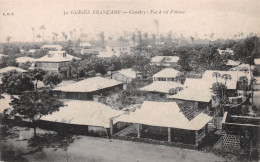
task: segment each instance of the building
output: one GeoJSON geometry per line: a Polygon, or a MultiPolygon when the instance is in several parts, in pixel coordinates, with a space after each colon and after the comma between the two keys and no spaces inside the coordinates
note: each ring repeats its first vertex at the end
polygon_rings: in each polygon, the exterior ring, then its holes
{"type": "MultiPolygon", "coordinates": [[[[260,58],[256,59],[254,59],[255,67],[257,69],[259,69],[260,69],[260,58]]],[[[257,75],[258,77],[259,73],[259,70],[258,70],[257,75]]]]}
{"type": "Polygon", "coordinates": [[[27,62],[31,62],[31,63],[35,62],[35,59],[30,57],[18,57],[17,59],[16,57],[16,62],[20,65],[26,63],[27,62]]]}
{"type": "Polygon", "coordinates": [[[228,48],[226,50],[222,50],[218,49],[219,54],[222,55],[226,54],[230,55],[234,55],[234,51],[232,49],[228,48]]]}
{"type": "Polygon", "coordinates": [[[122,90],[123,88],[123,83],[112,79],[110,79],[99,77],[92,77],[94,78],[90,78],[74,83],[63,86],[58,87],[54,89],[53,88],[53,93],[57,95],[62,96],[62,98],[68,99],[85,100],[93,100],[93,96],[97,95],[101,95],[101,96],[110,91],[115,91],[122,90]]]}
{"type": "Polygon", "coordinates": [[[99,53],[98,57],[102,58],[106,58],[116,56],[120,56],[120,54],[129,53],[131,48],[129,42],[125,42],[114,40],[112,40],[107,43],[106,48],[104,51],[99,51],[99,53]]]}
{"type": "Polygon", "coordinates": [[[64,48],[60,45],[53,44],[51,45],[44,45],[40,48],[43,50],[57,51],[60,51],[64,48]]]}
{"type": "Polygon", "coordinates": [[[2,57],[6,57],[8,55],[0,54],[0,60],[2,57]]]}
{"type": "Polygon", "coordinates": [[[177,81],[176,77],[180,74],[180,72],[172,68],[166,68],[153,75],[153,81],[177,81]]]}
{"type": "Polygon", "coordinates": [[[30,49],[28,52],[28,54],[35,54],[37,51],[37,49],[30,49]]]}
{"type": "Polygon", "coordinates": [[[197,146],[201,143],[203,138],[205,138],[208,132],[208,124],[213,118],[203,113],[198,114],[198,115],[191,119],[188,119],[176,103],[177,102],[162,102],[144,101],[140,109],[138,109],[134,112],[128,114],[124,114],[117,118],[112,121],[116,124],[119,123],[127,123],[131,126],[135,127],[137,133],[135,138],[149,138],[154,139],[171,142],[179,142],[183,143],[190,144],[197,146]]]}
{"type": "Polygon", "coordinates": [[[64,100],[65,107],[60,108],[60,110],[49,115],[42,117],[39,123],[40,127],[46,127],[46,129],[50,129],[57,130],[59,126],[66,131],[85,135],[108,136],[109,134],[110,120],[119,116],[124,113],[123,111],[115,110],[108,106],[98,102],[90,101],[68,100],[64,100]]]}
{"type": "Polygon", "coordinates": [[[140,88],[140,90],[149,92],[165,94],[167,95],[168,94],[175,94],[182,90],[184,86],[184,85],[181,84],[176,82],[168,82],[160,81],[156,81],[151,84],[144,87],[140,88]]]}
{"type": "Polygon", "coordinates": [[[239,65],[234,67],[228,70],[233,71],[242,71],[249,74],[250,72],[250,67],[252,71],[254,68],[255,70],[255,66],[253,65],[251,65],[251,68],[249,64],[241,64],[239,65]]]}
{"type": "Polygon", "coordinates": [[[117,71],[112,74],[112,79],[122,82],[126,83],[126,84],[130,83],[133,79],[135,79],[137,75],[136,72],[131,69],[122,69],[118,71],[117,71]]]}
{"type": "Polygon", "coordinates": [[[151,64],[156,66],[169,67],[177,66],[177,65],[179,58],[178,56],[156,56],[151,59],[151,64]]]}
{"type": "Polygon", "coordinates": [[[242,63],[238,61],[228,60],[228,62],[226,64],[227,66],[232,67],[238,66],[242,63]]]}
{"type": "Polygon", "coordinates": [[[7,67],[6,67],[2,69],[0,69],[0,76],[4,75],[2,74],[4,73],[15,70],[16,71],[24,73],[28,71],[25,70],[17,67],[9,66],[7,67]]]}
{"type": "Polygon", "coordinates": [[[75,59],[79,60],[80,58],[75,57],[68,54],[64,51],[49,51],[48,54],[40,58],[35,60],[35,66],[36,68],[40,68],[47,71],[53,71],[61,74],[63,78],[64,77],[69,77],[70,75],[69,65],[71,60],[75,59]]]}
{"type": "MultiPolygon", "coordinates": [[[[232,79],[233,80],[238,81],[239,79],[239,77],[243,76],[247,76],[247,77],[250,81],[251,77],[249,73],[250,72],[246,72],[246,73],[242,71],[226,71],[210,70],[206,70],[204,74],[203,75],[202,79],[211,80],[216,80],[216,77],[214,77],[211,75],[215,72],[217,72],[221,74],[221,75],[226,74],[227,74],[231,75],[232,79]]],[[[224,81],[224,79],[218,78],[217,77],[218,81],[224,81]]]]}

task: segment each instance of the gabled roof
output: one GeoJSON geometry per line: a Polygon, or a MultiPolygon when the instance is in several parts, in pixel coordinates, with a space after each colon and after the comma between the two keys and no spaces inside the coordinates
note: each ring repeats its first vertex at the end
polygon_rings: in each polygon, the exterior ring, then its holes
{"type": "Polygon", "coordinates": [[[209,102],[211,99],[211,97],[213,94],[210,89],[206,89],[202,90],[198,89],[186,88],[188,89],[185,89],[174,95],[169,96],[168,98],[184,100],[191,101],[205,102],[209,102]]]}
{"type": "Polygon", "coordinates": [[[237,66],[241,64],[242,63],[238,61],[228,60],[228,63],[227,61],[226,65],[231,66],[237,66]]]}
{"type": "Polygon", "coordinates": [[[9,67],[6,67],[2,69],[0,69],[0,74],[10,71],[15,70],[19,72],[26,72],[26,70],[16,67],[12,66],[7,66],[9,67]]]}
{"type": "Polygon", "coordinates": [[[156,56],[152,58],[151,61],[153,63],[157,63],[162,61],[166,63],[171,63],[172,62],[177,63],[179,59],[179,57],[177,56],[156,56]]]}
{"type": "Polygon", "coordinates": [[[35,61],[35,59],[30,57],[18,57],[20,58],[16,58],[16,62],[19,63],[24,63],[28,61],[31,62],[35,61]]]}
{"type": "Polygon", "coordinates": [[[125,76],[133,79],[136,78],[136,72],[134,70],[130,69],[122,69],[116,72],[119,73],[125,76]]]}
{"type": "Polygon", "coordinates": [[[157,77],[168,78],[173,78],[177,76],[180,72],[172,68],[166,68],[153,75],[153,77],[157,77]]]}
{"type": "Polygon", "coordinates": [[[124,111],[115,110],[108,106],[104,104],[98,102],[90,101],[68,100],[65,100],[64,104],[66,105],[65,107],[61,107],[59,111],[52,113],[51,115],[43,116],[41,120],[56,122],[72,124],[85,125],[97,126],[100,127],[109,128],[110,122],[110,118],[116,117],[122,114],[123,112],[124,111]]]}
{"type": "Polygon", "coordinates": [[[140,109],[138,109],[134,112],[129,114],[130,115],[125,114],[120,116],[120,117],[114,120],[117,122],[121,122],[136,123],[154,126],[175,128],[189,130],[198,130],[202,128],[204,126],[213,118],[205,114],[200,114],[190,121],[189,121],[181,111],[176,102],[162,102],[144,101],[140,109]],[[201,121],[197,123],[196,124],[197,121],[201,121]]]}
{"type": "Polygon", "coordinates": [[[170,89],[174,89],[179,87],[183,87],[185,86],[181,84],[176,82],[168,81],[170,82],[166,81],[158,81],[154,82],[151,84],[141,88],[139,89],[143,91],[156,92],[164,93],[168,94],[170,89]]]}
{"type": "Polygon", "coordinates": [[[107,88],[122,84],[124,83],[120,82],[119,82],[115,80],[111,79],[109,79],[101,77],[92,77],[94,78],[89,78],[78,82],[63,86],[58,87],[54,89],[54,90],[66,92],[93,92],[98,90],[107,88]]]}
{"type": "Polygon", "coordinates": [[[79,60],[80,58],[73,56],[70,55],[65,53],[65,51],[48,51],[50,52],[46,55],[38,59],[35,59],[36,62],[64,62],[73,61],[71,60],[75,59],[79,60]]]}

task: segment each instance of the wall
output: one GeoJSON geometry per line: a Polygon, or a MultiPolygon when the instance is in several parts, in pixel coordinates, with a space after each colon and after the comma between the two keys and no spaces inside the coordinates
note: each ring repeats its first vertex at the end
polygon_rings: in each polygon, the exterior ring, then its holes
{"type": "Polygon", "coordinates": [[[112,79],[122,82],[126,83],[130,83],[132,80],[132,78],[127,77],[124,75],[120,73],[116,72],[113,74],[112,75],[112,79]]]}

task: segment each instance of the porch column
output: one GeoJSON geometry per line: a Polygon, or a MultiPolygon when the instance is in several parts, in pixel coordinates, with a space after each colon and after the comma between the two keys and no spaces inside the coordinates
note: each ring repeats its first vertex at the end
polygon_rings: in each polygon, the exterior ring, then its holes
{"type": "Polygon", "coordinates": [[[114,120],[110,119],[110,136],[113,135],[113,121],[114,120]]]}
{"type": "Polygon", "coordinates": [[[140,138],[141,136],[141,124],[137,124],[137,137],[140,138]]]}
{"type": "Polygon", "coordinates": [[[171,134],[172,136],[171,132],[171,128],[169,127],[168,127],[168,142],[171,142],[171,134]]]}
{"type": "Polygon", "coordinates": [[[198,138],[198,131],[196,129],[195,134],[195,145],[198,146],[198,141],[199,143],[198,138]]]}

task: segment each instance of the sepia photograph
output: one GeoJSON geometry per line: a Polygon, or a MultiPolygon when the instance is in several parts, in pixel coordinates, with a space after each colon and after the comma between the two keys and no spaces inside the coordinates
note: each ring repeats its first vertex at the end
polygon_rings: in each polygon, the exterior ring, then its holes
{"type": "Polygon", "coordinates": [[[7,162],[163,162],[197,162],[246,161],[259,162],[260,156],[260,0],[254,0],[106,0],[0,0],[0,161],[7,162]]]}

